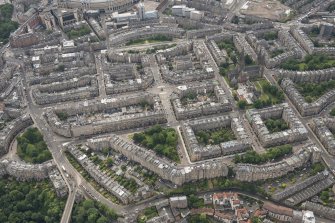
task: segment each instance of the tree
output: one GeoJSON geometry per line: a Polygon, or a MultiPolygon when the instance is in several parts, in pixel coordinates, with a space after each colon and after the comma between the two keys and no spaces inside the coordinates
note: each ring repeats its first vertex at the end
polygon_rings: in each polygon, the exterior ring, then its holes
{"type": "Polygon", "coordinates": [[[101,216],[97,221],[97,223],[108,223],[108,219],[104,216],[101,216]]]}
{"type": "Polygon", "coordinates": [[[102,154],[106,156],[109,154],[110,150],[110,148],[106,147],[105,146],[102,150],[102,154]]]}
{"type": "Polygon", "coordinates": [[[136,143],[140,143],[144,141],[145,140],[145,136],[144,133],[136,133],[133,135],[133,139],[136,143]]]}
{"type": "Polygon", "coordinates": [[[107,167],[111,167],[114,163],[113,159],[112,158],[108,158],[107,157],[106,162],[107,167]]]}
{"type": "Polygon", "coordinates": [[[247,101],[245,100],[239,100],[237,104],[240,109],[244,110],[247,105],[247,101]]]}
{"type": "Polygon", "coordinates": [[[245,63],[248,67],[248,65],[252,65],[254,63],[252,58],[248,55],[245,55],[244,58],[245,63]]]}

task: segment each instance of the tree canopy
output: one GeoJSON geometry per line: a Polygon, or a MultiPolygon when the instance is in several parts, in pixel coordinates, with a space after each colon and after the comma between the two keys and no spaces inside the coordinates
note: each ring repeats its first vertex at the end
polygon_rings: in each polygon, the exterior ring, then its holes
{"type": "Polygon", "coordinates": [[[11,21],[11,19],[14,7],[10,4],[5,4],[0,6],[0,42],[4,42],[4,43],[8,42],[8,38],[9,38],[11,32],[15,31],[18,27],[19,25],[17,22],[11,21]]]}
{"type": "Polygon", "coordinates": [[[17,149],[17,153],[20,158],[27,162],[32,163],[42,163],[52,158],[52,156],[44,140],[42,135],[38,129],[36,128],[28,128],[21,136],[17,137],[17,143],[18,141],[17,149]]]}
{"type": "Polygon", "coordinates": [[[176,162],[179,162],[179,158],[176,147],[178,143],[178,136],[174,128],[168,128],[164,129],[159,125],[155,125],[144,132],[138,133],[133,134],[133,139],[135,143],[140,144],[148,148],[153,150],[159,155],[165,156],[166,157],[176,162]]]}
{"type": "Polygon", "coordinates": [[[45,181],[37,182],[18,182],[9,178],[4,178],[0,180],[0,222],[38,222],[55,223],[60,221],[65,205],[65,199],[58,199],[50,182],[45,181]]]}
{"type": "Polygon", "coordinates": [[[96,201],[95,201],[88,199],[89,200],[84,200],[76,204],[75,204],[72,215],[71,220],[72,223],[106,223],[115,222],[118,216],[117,215],[112,209],[110,209],[106,206],[96,201]]]}
{"type": "Polygon", "coordinates": [[[237,163],[241,163],[258,164],[262,164],[268,162],[272,160],[277,160],[287,155],[292,153],[292,146],[290,145],[284,145],[282,146],[274,147],[270,149],[265,153],[261,154],[259,154],[254,151],[248,151],[244,154],[240,155],[236,155],[234,158],[234,162],[237,163]]]}

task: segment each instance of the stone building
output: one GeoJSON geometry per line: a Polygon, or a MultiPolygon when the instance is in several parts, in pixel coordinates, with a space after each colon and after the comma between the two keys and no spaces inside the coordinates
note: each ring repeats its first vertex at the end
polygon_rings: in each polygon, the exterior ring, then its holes
{"type": "Polygon", "coordinates": [[[322,217],[326,217],[327,218],[335,221],[335,209],[329,207],[316,203],[308,201],[307,201],[303,203],[302,206],[305,210],[313,211],[316,214],[322,217]]]}
{"type": "Polygon", "coordinates": [[[109,39],[109,43],[111,47],[112,46],[123,44],[131,40],[139,39],[149,37],[153,35],[161,35],[173,37],[180,37],[184,34],[184,30],[180,28],[176,28],[172,26],[165,26],[162,25],[158,26],[154,26],[152,27],[148,26],[143,28],[133,29],[127,32],[110,35],[109,39]]]}
{"type": "MultiPolygon", "coordinates": [[[[286,78],[281,81],[281,86],[294,105],[302,116],[307,116],[319,114],[320,112],[335,100],[335,90],[331,90],[326,93],[320,97],[316,100],[310,103],[306,102],[305,98],[302,96],[295,86],[295,83],[290,79],[286,78]]],[[[319,80],[315,80],[316,84],[319,80]]]]}
{"type": "MultiPolygon", "coordinates": [[[[86,80],[84,77],[81,82],[76,79],[60,83],[60,84],[50,84],[57,88],[69,89],[68,90],[59,92],[53,93],[44,92],[37,88],[33,89],[32,92],[33,98],[35,99],[36,103],[41,105],[45,104],[49,104],[68,101],[74,101],[78,100],[89,99],[98,96],[99,90],[97,80],[91,77],[87,77],[86,80]],[[89,85],[81,86],[81,85],[86,83],[88,81],[89,85]],[[73,86],[78,87],[73,89],[73,86]]],[[[44,88],[47,89],[49,88],[44,88]]]]}
{"type": "Polygon", "coordinates": [[[207,115],[215,114],[230,111],[231,107],[226,94],[222,88],[215,83],[210,81],[205,82],[196,82],[192,84],[178,86],[176,91],[172,93],[171,97],[171,102],[177,119],[180,120],[192,118],[207,115]],[[185,106],[182,102],[183,98],[190,94],[198,96],[198,94],[214,94],[215,100],[211,99],[204,101],[198,101],[194,103],[185,106]]]}
{"type": "Polygon", "coordinates": [[[144,90],[153,84],[154,81],[153,72],[149,62],[151,60],[146,56],[140,55],[141,60],[137,63],[132,63],[129,61],[121,64],[117,63],[109,64],[104,67],[106,94],[116,94],[134,91],[144,90]]]}
{"type": "Polygon", "coordinates": [[[56,191],[57,196],[60,197],[65,197],[68,193],[68,188],[61,174],[57,168],[55,168],[50,171],[49,172],[49,177],[56,191]]]}
{"type": "Polygon", "coordinates": [[[236,180],[247,181],[249,182],[277,178],[285,175],[289,172],[301,167],[307,163],[310,159],[314,150],[311,145],[308,145],[298,150],[291,156],[280,161],[273,163],[267,163],[262,165],[242,164],[238,164],[234,167],[234,171],[236,174],[236,180]]]}
{"type": "Polygon", "coordinates": [[[95,181],[101,185],[108,191],[118,198],[122,203],[127,204],[133,200],[133,197],[131,193],[125,188],[117,182],[112,179],[107,173],[101,170],[100,170],[99,166],[95,165],[86,155],[74,146],[71,146],[68,150],[75,158],[81,165],[90,175],[95,181]]]}
{"type": "Polygon", "coordinates": [[[88,146],[93,149],[98,149],[105,145],[109,142],[109,147],[110,147],[119,152],[125,156],[132,161],[137,162],[142,166],[150,170],[159,175],[162,179],[168,180],[177,185],[181,185],[187,182],[218,177],[227,176],[228,172],[228,168],[225,164],[220,161],[205,161],[192,164],[184,166],[176,165],[168,161],[157,156],[154,152],[138,146],[132,143],[128,142],[116,135],[113,134],[101,140],[92,139],[88,141],[88,146]]]}
{"type": "Polygon", "coordinates": [[[295,194],[300,192],[313,185],[319,182],[324,180],[330,174],[326,171],[322,171],[324,172],[319,173],[304,180],[286,188],[282,191],[279,192],[272,195],[272,198],[277,201],[283,200],[288,198],[295,194]]]}
{"type": "Polygon", "coordinates": [[[249,148],[251,144],[248,136],[240,119],[228,116],[218,116],[216,117],[198,119],[190,121],[183,123],[182,127],[182,131],[184,138],[185,143],[191,160],[194,161],[228,155],[235,154],[241,152],[243,152],[249,148]],[[223,142],[217,145],[200,145],[195,134],[198,131],[216,129],[222,127],[227,127],[232,129],[236,138],[237,139],[231,141],[223,142]]]}
{"type": "Polygon", "coordinates": [[[120,96],[116,98],[106,98],[99,100],[94,100],[74,103],[63,105],[54,109],[54,113],[63,113],[70,117],[78,117],[71,122],[58,120],[59,118],[47,113],[46,116],[48,122],[55,132],[59,134],[67,137],[71,136],[74,137],[98,134],[107,132],[116,131],[163,123],[166,123],[166,115],[158,96],[145,93],[140,94],[136,94],[120,96]],[[131,106],[141,105],[144,102],[154,109],[145,112],[142,110],[136,113],[136,107],[132,110],[131,106]],[[96,114],[98,118],[97,120],[95,120],[84,116],[87,114],[96,114]],[[107,116],[103,119],[99,119],[101,115],[97,114],[104,114],[105,112],[107,116]],[[116,113],[112,115],[108,115],[109,112],[116,113]]]}
{"type": "Polygon", "coordinates": [[[271,107],[267,108],[259,109],[251,109],[246,111],[246,116],[255,132],[260,141],[262,145],[266,147],[277,146],[291,143],[304,141],[308,138],[306,129],[299,119],[296,116],[294,112],[288,105],[289,104],[284,103],[284,104],[275,105],[271,107]],[[285,121],[289,125],[289,129],[283,131],[271,133],[268,129],[265,124],[265,120],[270,118],[275,119],[281,119],[285,121]]]}
{"type": "Polygon", "coordinates": [[[29,126],[33,124],[33,122],[30,116],[31,115],[23,115],[12,121],[13,122],[8,123],[6,127],[0,131],[0,155],[6,154],[9,150],[12,142],[15,137],[23,130],[29,126]]]}
{"type": "Polygon", "coordinates": [[[334,132],[335,128],[335,119],[331,118],[314,118],[313,121],[311,125],[312,129],[316,135],[317,137],[323,145],[331,155],[335,155],[335,140],[333,132],[334,132]]]}
{"type": "Polygon", "coordinates": [[[126,11],[132,8],[133,6],[137,1],[123,0],[118,0],[114,1],[108,0],[93,0],[84,2],[79,0],[61,0],[57,2],[59,7],[62,8],[72,8],[76,9],[78,8],[82,10],[100,10],[105,12],[122,11],[126,11]]]}
{"type": "Polygon", "coordinates": [[[325,172],[319,173],[324,176],[323,177],[313,184],[299,191],[298,191],[287,198],[285,199],[284,203],[288,205],[293,206],[297,205],[306,200],[316,195],[322,191],[333,185],[335,182],[334,176],[327,171],[323,171],[325,172]]]}
{"type": "Polygon", "coordinates": [[[19,181],[44,180],[43,179],[49,178],[49,171],[50,171],[54,168],[54,164],[50,161],[40,164],[29,164],[22,162],[10,160],[6,160],[1,161],[0,167],[5,169],[1,171],[0,172],[1,172],[9,175],[15,178],[19,181]]]}

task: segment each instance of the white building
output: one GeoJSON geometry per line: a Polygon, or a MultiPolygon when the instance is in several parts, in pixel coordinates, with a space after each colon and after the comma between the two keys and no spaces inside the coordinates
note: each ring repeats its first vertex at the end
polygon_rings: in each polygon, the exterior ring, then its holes
{"type": "Polygon", "coordinates": [[[307,211],[303,211],[303,218],[302,220],[304,220],[301,222],[306,223],[315,223],[316,221],[314,215],[315,214],[311,211],[305,210],[307,211]]]}

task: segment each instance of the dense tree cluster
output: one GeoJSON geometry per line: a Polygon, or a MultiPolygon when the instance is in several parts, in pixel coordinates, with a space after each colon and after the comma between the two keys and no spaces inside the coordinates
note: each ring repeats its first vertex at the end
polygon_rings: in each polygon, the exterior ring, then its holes
{"type": "Polygon", "coordinates": [[[297,84],[296,86],[298,91],[304,96],[306,101],[310,103],[317,99],[328,91],[334,89],[335,87],[335,80],[329,80],[331,81],[327,81],[318,83],[307,83],[297,84]]]}
{"type": "Polygon", "coordinates": [[[37,182],[18,182],[9,178],[0,179],[0,198],[1,202],[0,213],[0,222],[6,223],[7,222],[36,222],[55,223],[60,221],[65,204],[65,200],[57,197],[50,182],[45,181],[37,182]]]}
{"type": "Polygon", "coordinates": [[[330,3],[330,4],[327,9],[327,11],[331,12],[335,11],[335,2],[334,2],[330,3]]]}
{"type": "Polygon", "coordinates": [[[307,55],[302,61],[297,59],[290,59],[281,64],[281,68],[287,70],[301,71],[312,70],[318,70],[330,68],[335,66],[335,59],[334,59],[330,56],[329,56],[322,54],[314,54],[310,55],[307,55]]]}
{"type": "Polygon", "coordinates": [[[267,196],[266,192],[264,190],[261,186],[262,186],[262,182],[261,181],[257,182],[242,182],[237,180],[233,178],[213,178],[215,179],[210,179],[197,181],[197,183],[192,182],[183,184],[182,186],[175,189],[173,189],[169,192],[169,196],[180,195],[190,195],[205,191],[212,190],[217,190],[238,189],[248,193],[254,194],[258,194],[263,196],[267,196]]]}
{"type": "Polygon", "coordinates": [[[246,66],[250,65],[254,65],[255,64],[253,60],[250,55],[245,55],[244,58],[245,64],[246,66]]]}
{"type": "Polygon", "coordinates": [[[226,39],[217,43],[218,47],[222,50],[222,49],[226,50],[229,59],[226,63],[220,64],[219,71],[222,76],[226,75],[229,71],[234,69],[236,66],[238,61],[238,57],[236,53],[235,46],[232,39],[226,39]]]}
{"type": "Polygon", "coordinates": [[[87,26],[82,26],[81,28],[77,29],[71,29],[70,31],[66,32],[66,33],[70,39],[75,39],[79,37],[87,35],[91,33],[91,29],[87,26]]]}
{"type": "Polygon", "coordinates": [[[134,142],[144,146],[155,151],[158,155],[166,156],[168,158],[176,162],[179,162],[179,157],[176,148],[178,141],[178,136],[175,130],[176,129],[171,128],[163,129],[160,125],[156,125],[141,133],[134,133],[133,138],[134,142]]]}
{"type": "Polygon", "coordinates": [[[195,133],[197,139],[199,143],[204,145],[213,144],[215,145],[218,144],[236,139],[236,138],[231,128],[219,128],[219,129],[213,130],[202,130],[195,133]]]}
{"type": "Polygon", "coordinates": [[[262,84],[262,87],[263,93],[267,95],[269,97],[265,98],[261,98],[257,99],[254,103],[254,107],[258,109],[261,108],[269,106],[280,103],[284,100],[284,95],[282,91],[280,90],[275,86],[270,84],[271,83],[265,82],[267,83],[262,84]]]}
{"type": "Polygon", "coordinates": [[[245,109],[248,104],[246,100],[239,100],[237,104],[239,108],[243,110],[244,109],[245,109]]]}
{"type": "Polygon", "coordinates": [[[265,120],[265,124],[269,131],[271,133],[283,131],[289,128],[289,125],[282,119],[270,119],[272,118],[265,120]]]}
{"type": "Polygon", "coordinates": [[[64,112],[60,112],[56,113],[56,114],[61,121],[64,121],[68,119],[68,114],[64,112]]]}
{"type": "Polygon", "coordinates": [[[284,146],[280,146],[269,149],[266,153],[260,154],[259,154],[254,151],[248,151],[244,154],[240,155],[236,155],[234,158],[234,163],[241,163],[258,164],[262,164],[273,160],[277,160],[284,157],[285,156],[292,153],[292,146],[288,145],[282,145],[284,146]]]}
{"type": "Polygon", "coordinates": [[[199,208],[204,207],[204,200],[203,198],[199,198],[199,197],[193,194],[192,194],[188,196],[188,207],[191,208],[199,208]]]}
{"type": "Polygon", "coordinates": [[[155,42],[172,41],[173,39],[173,38],[169,36],[161,34],[157,34],[155,35],[151,35],[150,37],[143,39],[142,38],[128,41],[126,44],[126,45],[130,45],[141,44],[149,42],[149,43],[151,42],[155,42]]]}
{"type": "Polygon", "coordinates": [[[333,108],[330,112],[331,117],[332,116],[335,116],[335,108],[333,108]]]}
{"type": "Polygon", "coordinates": [[[13,5],[6,3],[8,4],[1,5],[0,8],[0,42],[4,42],[4,43],[8,42],[8,39],[10,35],[10,33],[14,31],[18,28],[19,24],[17,22],[11,21],[12,14],[14,9],[13,5]]]}
{"type": "Polygon", "coordinates": [[[270,40],[274,40],[278,38],[278,33],[274,31],[269,31],[271,32],[266,32],[264,35],[264,39],[268,41],[270,40]]]}
{"type": "Polygon", "coordinates": [[[319,35],[320,33],[320,28],[316,26],[314,27],[312,27],[312,28],[309,34],[311,35],[309,36],[315,37],[319,35]]]}
{"type": "Polygon", "coordinates": [[[311,175],[315,175],[320,172],[321,172],[325,169],[324,165],[320,162],[316,162],[318,163],[313,163],[311,167],[311,175]]]}
{"type": "Polygon", "coordinates": [[[17,153],[20,158],[27,162],[32,163],[42,163],[52,158],[52,156],[44,140],[42,135],[38,129],[36,128],[28,128],[27,131],[17,138],[18,145],[17,146],[17,153]]]}
{"type": "Polygon", "coordinates": [[[117,215],[112,209],[110,209],[106,206],[96,201],[90,200],[84,200],[79,203],[75,204],[72,215],[71,222],[74,223],[108,223],[115,222],[118,216],[117,215]]]}

